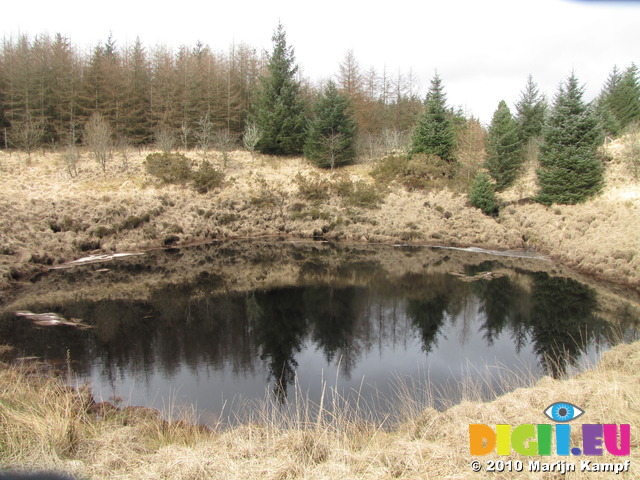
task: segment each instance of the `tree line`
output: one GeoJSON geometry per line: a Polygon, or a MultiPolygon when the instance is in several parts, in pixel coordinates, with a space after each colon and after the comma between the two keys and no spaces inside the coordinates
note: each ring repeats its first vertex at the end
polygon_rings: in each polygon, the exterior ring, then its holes
{"type": "MultiPolygon", "coordinates": [[[[256,109],[262,79],[269,75],[268,65],[271,55],[244,44],[233,44],[226,50],[218,51],[200,42],[193,46],[182,46],[175,50],[163,45],[147,48],[138,38],[133,44],[120,46],[112,36],[84,53],[63,36],[42,34],[31,38],[26,35],[4,39],[0,51],[0,147],[27,150],[42,146],[56,147],[83,142],[84,128],[93,115],[100,115],[110,126],[114,139],[135,146],[157,143],[158,137],[170,133],[180,148],[196,147],[199,130],[223,130],[237,140],[244,134],[250,114],[256,109]]],[[[364,71],[350,50],[339,64],[335,79],[339,90],[349,97],[360,135],[379,135],[386,129],[405,131],[410,129],[421,107],[416,76],[398,71],[392,75],[385,70],[380,75],[372,68],[364,71]]],[[[297,95],[307,117],[323,84],[316,85],[296,72],[295,81],[299,85],[297,95]]]]}
{"type": "Polygon", "coordinates": [[[476,177],[470,196],[472,203],[488,214],[495,214],[498,209],[493,190],[504,190],[513,184],[523,165],[526,152],[533,142],[539,146],[537,177],[538,192],[535,199],[544,204],[560,203],[573,204],[580,202],[598,193],[604,185],[604,174],[602,156],[598,154],[598,150],[606,136],[614,137],[619,135],[640,122],[640,79],[637,66],[633,63],[623,72],[614,67],[598,97],[589,103],[583,99],[584,89],[574,72],[561,84],[551,106],[539,93],[533,79],[529,77],[526,88],[516,106],[516,115],[512,115],[505,101],[501,101],[493,116],[487,135],[487,158],[485,165],[489,175],[481,173],[476,177]]]}
{"type": "Polygon", "coordinates": [[[178,138],[184,150],[198,145],[205,153],[214,142],[225,152],[240,138],[247,150],[276,155],[304,155],[321,167],[332,168],[352,162],[364,145],[374,157],[374,143],[385,142],[382,153],[404,151],[398,176],[425,177],[409,184],[423,186],[437,177],[451,178],[459,174],[461,159],[472,150],[472,156],[487,156],[482,165],[488,171],[476,177],[470,201],[490,215],[498,209],[492,192],[510,187],[521,170],[528,149],[540,145],[537,199],[544,203],[576,203],[599,191],[603,183],[602,163],[595,153],[605,135],[618,135],[640,119],[640,80],[635,63],[622,72],[615,66],[600,94],[591,104],[583,101],[584,90],[574,73],[561,85],[551,106],[530,76],[513,115],[505,101],[500,101],[488,129],[448,105],[441,78],[436,73],[424,101],[420,100],[414,75],[390,77],[361,69],[352,51],[348,51],[333,79],[315,86],[300,76],[293,49],[288,43],[281,23],[273,33],[273,52],[259,54],[247,45],[232,45],[227,52],[215,52],[200,42],[194,48],[180,47],[176,53],[162,45],[148,52],[139,40],[121,50],[111,37],[82,57],[65,37],[40,35],[32,41],[26,36],[4,41],[0,59],[0,125],[4,129],[4,144],[30,152],[41,144],[74,146],[81,141],[90,146],[99,162],[99,148],[92,147],[94,136],[107,143],[115,139],[128,145],[158,144],[165,152],[172,149],[178,138]],[[474,144],[464,152],[465,143],[474,144]]]}

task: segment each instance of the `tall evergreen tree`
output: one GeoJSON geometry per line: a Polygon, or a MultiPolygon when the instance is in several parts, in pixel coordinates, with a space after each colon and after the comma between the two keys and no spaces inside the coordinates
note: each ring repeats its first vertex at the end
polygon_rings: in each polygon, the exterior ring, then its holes
{"type": "Polygon", "coordinates": [[[356,130],[356,123],[351,110],[349,99],[338,91],[333,81],[329,81],[324,92],[314,106],[314,117],[310,125],[308,134],[303,153],[318,166],[325,168],[332,168],[352,162],[355,157],[355,147],[354,143],[356,130]]]}
{"type": "Polygon", "coordinates": [[[126,53],[126,75],[124,87],[125,94],[122,107],[123,127],[121,134],[137,145],[148,143],[153,139],[153,130],[151,114],[151,76],[150,67],[145,50],[139,38],[126,53]]]}
{"type": "Polygon", "coordinates": [[[525,89],[521,94],[520,100],[516,104],[516,120],[519,132],[520,141],[524,145],[532,138],[541,136],[547,107],[544,97],[539,94],[537,86],[533,80],[533,76],[529,75],[525,89]]]}
{"type": "Polygon", "coordinates": [[[448,162],[452,162],[454,159],[455,137],[456,135],[450,112],[446,104],[446,95],[444,94],[441,80],[437,73],[431,81],[431,85],[425,101],[425,111],[423,115],[419,120],[413,135],[413,139],[411,153],[423,153],[436,155],[448,162]]]}
{"type": "Polygon", "coordinates": [[[632,123],[640,121],[640,81],[638,67],[633,63],[625,71],[622,77],[620,87],[622,91],[623,102],[618,112],[618,120],[622,128],[625,128],[632,123]]]}
{"type": "Polygon", "coordinates": [[[104,45],[100,44],[95,47],[83,76],[83,81],[79,101],[82,115],[86,122],[95,113],[102,114],[118,135],[123,131],[123,115],[124,81],[122,63],[122,58],[116,47],[116,42],[110,34],[104,45]]]}
{"type": "Polygon", "coordinates": [[[621,97],[621,93],[620,84],[622,79],[622,75],[615,64],[606,81],[601,93],[597,100],[596,109],[601,126],[606,134],[615,136],[619,135],[621,128],[617,112],[619,108],[619,104],[624,101],[621,97]]]}
{"type": "Polygon", "coordinates": [[[615,65],[606,81],[597,103],[598,112],[606,132],[617,136],[625,128],[629,125],[634,122],[640,121],[640,80],[638,76],[638,70],[637,65],[633,64],[621,73],[615,65]]]}
{"type": "Polygon", "coordinates": [[[621,130],[620,124],[613,112],[605,96],[601,95],[594,102],[595,113],[599,121],[600,127],[605,135],[618,136],[621,130]]]}
{"type": "Polygon", "coordinates": [[[501,101],[493,116],[487,137],[487,159],[485,165],[491,175],[496,182],[496,188],[498,191],[509,187],[515,181],[517,174],[523,163],[522,151],[518,128],[505,101],[501,101]]]}
{"type": "Polygon", "coordinates": [[[261,137],[256,148],[263,153],[280,155],[297,154],[302,153],[306,131],[306,122],[305,107],[300,91],[300,84],[295,77],[298,70],[292,47],[287,46],[285,31],[280,23],[272,38],[273,44],[273,50],[267,66],[268,74],[261,76],[261,87],[257,94],[255,105],[254,121],[261,133],[261,137]]]}
{"type": "Polygon", "coordinates": [[[543,132],[544,143],[541,147],[539,158],[540,166],[537,172],[537,181],[539,188],[537,200],[545,204],[557,203],[574,204],[584,200],[600,191],[603,185],[603,167],[595,152],[601,143],[602,137],[597,118],[592,110],[582,100],[584,90],[573,72],[564,85],[560,86],[550,117],[543,132]]]}

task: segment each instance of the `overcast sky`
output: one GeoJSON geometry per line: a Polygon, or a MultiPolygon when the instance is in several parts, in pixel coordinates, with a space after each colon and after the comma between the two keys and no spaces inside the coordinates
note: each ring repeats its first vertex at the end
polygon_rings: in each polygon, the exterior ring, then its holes
{"type": "Polygon", "coordinates": [[[170,2],[126,0],[107,1],[5,1],[0,18],[0,31],[5,38],[16,34],[61,33],[70,38],[74,45],[84,48],[105,40],[111,31],[119,46],[140,38],[145,45],[165,44],[171,46],[194,45],[199,39],[216,50],[225,50],[234,42],[243,42],[260,49],[271,50],[271,35],[280,20],[284,24],[289,44],[294,47],[297,61],[304,75],[315,81],[337,73],[339,63],[351,48],[363,69],[373,65],[379,72],[385,67],[391,73],[413,69],[420,82],[420,90],[424,94],[435,71],[440,74],[449,102],[488,123],[501,98],[513,107],[531,74],[542,92],[552,99],[559,84],[574,70],[586,89],[587,101],[596,96],[614,64],[624,69],[633,62],[640,66],[640,1],[516,0],[393,0],[373,1],[325,0],[321,2],[250,0],[183,0],[170,2]]]}

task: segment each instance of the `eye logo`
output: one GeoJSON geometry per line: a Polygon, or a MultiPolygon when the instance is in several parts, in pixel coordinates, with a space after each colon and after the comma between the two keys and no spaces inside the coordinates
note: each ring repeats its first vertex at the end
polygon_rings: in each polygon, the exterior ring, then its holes
{"type": "Polygon", "coordinates": [[[549,418],[554,421],[559,422],[567,422],[575,419],[582,415],[585,412],[578,407],[570,403],[566,402],[556,402],[548,407],[544,410],[544,414],[549,418]]]}

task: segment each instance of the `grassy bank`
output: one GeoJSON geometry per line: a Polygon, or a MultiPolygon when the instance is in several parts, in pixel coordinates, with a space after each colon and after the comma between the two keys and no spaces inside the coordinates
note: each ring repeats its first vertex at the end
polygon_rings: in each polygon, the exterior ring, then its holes
{"type": "MultiPolygon", "coordinates": [[[[540,251],[579,271],[608,280],[637,287],[640,283],[640,259],[637,254],[640,226],[640,188],[622,162],[624,147],[609,146],[611,160],[607,165],[607,186],[603,194],[581,205],[546,207],[529,201],[535,187],[533,163],[514,188],[500,195],[503,206],[499,218],[490,218],[468,204],[466,192],[459,183],[423,190],[408,190],[397,182],[375,181],[370,174],[380,165],[370,161],[331,172],[316,169],[301,158],[252,157],[247,152],[231,152],[225,169],[220,154],[211,153],[208,160],[225,173],[223,185],[206,193],[199,193],[191,185],[163,185],[144,171],[146,152],[113,159],[106,172],[86,153],[77,165],[77,175],[71,178],[59,154],[34,155],[0,153],[0,210],[4,212],[0,224],[0,288],[37,271],[96,252],[120,252],[206,241],[265,236],[283,236],[293,238],[321,238],[344,242],[405,243],[540,251]]],[[[198,153],[191,152],[195,171],[202,162],[198,153]]]]}
{"type": "MultiPolygon", "coordinates": [[[[375,182],[370,174],[377,164],[364,163],[342,169],[337,173],[316,170],[302,159],[251,158],[246,152],[232,152],[226,168],[214,154],[208,159],[226,174],[222,187],[200,194],[191,185],[162,185],[144,171],[145,152],[112,161],[106,173],[87,154],[80,160],[77,176],[70,177],[59,155],[0,154],[0,211],[0,293],[34,273],[93,253],[134,251],[201,242],[269,236],[310,239],[319,237],[343,243],[406,243],[539,251],[582,273],[631,287],[636,293],[640,282],[638,247],[640,224],[640,187],[625,170],[621,150],[612,145],[607,168],[607,186],[602,195],[581,205],[547,207],[530,202],[534,189],[534,163],[514,187],[500,195],[502,207],[499,218],[488,217],[468,205],[465,193],[447,188],[411,191],[394,182],[375,182]]],[[[629,423],[635,426],[640,415],[638,372],[640,365],[640,342],[607,351],[599,365],[573,378],[558,381],[547,378],[486,403],[473,396],[441,413],[405,394],[399,422],[390,429],[361,421],[347,409],[335,414],[312,415],[304,408],[281,414],[267,405],[253,411],[257,414],[234,429],[204,429],[190,422],[164,421],[156,411],[132,408],[118,409],[108,404],[95,404],[87,388],[70,389],[34,366],[0,366],[0,468],[48,468],[91,478],[473,478],[468,451],[468,423],[500,424],[547,423],[542,411],[555,400],[570,401],[585,410],[583,423],[629,423]]],[[[43,283],[21,287],[44,304],[74,295],[115,297],[147,294],[141,290],[168,279],[192,281],[198,259],[186,252],[178,265],[168,265],[150,281],[129,283],[114,270],[90,285],[82,276],[56,279],[44,293],[43,283]]],[[[238,258],[216,270],[222,280],[232,279],[239,290],[274,284],[299,275],[300,265],[285,262],[267,273],[251,258],[238,258]]],[[[413,266],[437,265],[447,255],[448,265],[465,263],[447,252],[432,251],[419,263],[396,252],[379,259],[387,272],[410,271],[413,266]]],[[[638,434],[632,426],[632,477],[637,476],[638,434]]],[[[540,478],[540,473],[502,474],[501,478],[540,478]]],[[[602,309],[617,313],[617,303],[611,299],[602,309]]],[[[578,473],[568,478],[593,478],[594,473],[578,473]]],[[[597,461],[616,463],[619,459],[606,455],[597,461]]],[[[202,162],[194,152],[194,169],[202,162]]],[[[0,347],[0,355],[8,354],[9,347],[0,347]]],[[[21,306],[5,302],[14,312],[21,306]]],[[[552,264],[538,268],[561,269],[552,264]]],[[[548,462],[564,460],[550,456],[548,462]]]]}
{"type": "MultiPolygon", "coordinates": [[[[640,342],[619,346],[605,353],[597,366],[570,379],[556,380],[545,377],[529,388],[521,388],[487,403],[477,402],[471,397],[443,412],[412,403],[409,393],[403,406],[404,420],[390,430],[356,420],[345,411],[341,414],[307,415],[303,409],[282,413],[265,407],[253,420],[231,429],[206,429],[178,421],[164,422],[155,411],[134,408],[116,409],[106,404],[95,404],[87,389],[71,390],[49,376],[43,376],[25,366],[0,368],[0,468],[20,469],[25,467],[63,471],[85,478],[155,478],[227,479],[266,478],[347,478],[480,478],[487,474],[472,474],[470,466],[471,461],[506,459],[493,454],[483,457],[469,456],[469,423],[501,424],[548,423],[542,412],[551,403],[560,399],[576,404],[585,411],[580,423],[628,423],[632,425],[631,457],[613,457],[607,454],[589,459],[601,462],[631,461],[631,470],[621,478],[636,478],[640,458],[638,433],[635,427],[640,419],[640,388],[636,374],[640,366],[640,342]]],[[[504,473],[499,478],[540,478],[541,473],[504,473]]],[[[565,460],[578,463],[583,457],[536,457],[540,461],[554,462],[565,460]]],[[[593,473],[579,472],[566,478],[593,478],[593,473]]],[[[526,466],[530,458],[513,455],[508,459],[523,461],[526,466]]]]}

